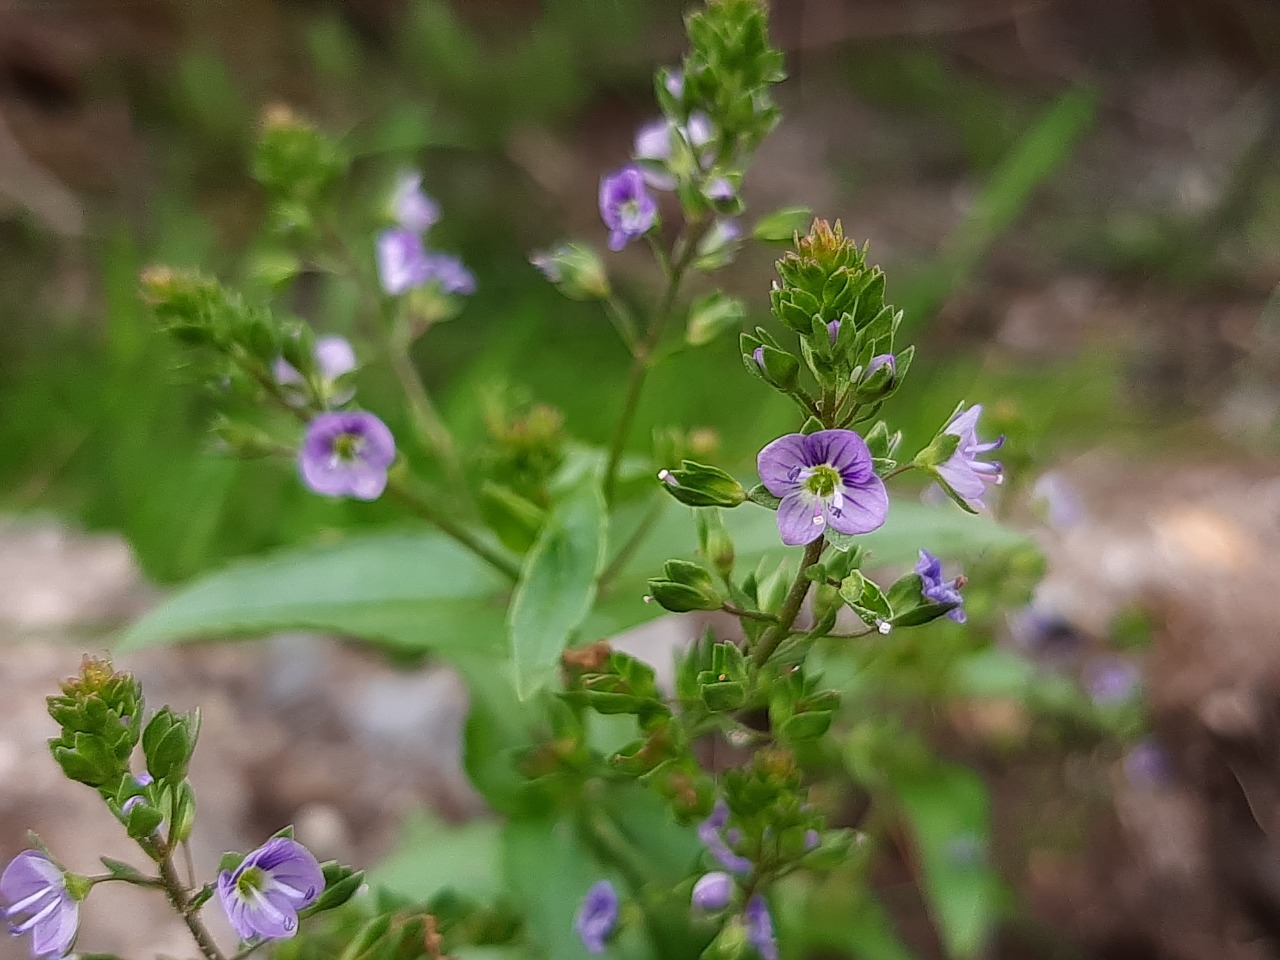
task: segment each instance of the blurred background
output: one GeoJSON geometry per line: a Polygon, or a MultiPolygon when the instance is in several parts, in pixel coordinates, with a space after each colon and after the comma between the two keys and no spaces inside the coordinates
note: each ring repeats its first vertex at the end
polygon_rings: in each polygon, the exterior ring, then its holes
{"type": "MultiPolygon", "coordinates": [[[[1152,707],[1155,754],[1049,756],[1028,739],[1018,706],[993,701],[949,719],[996,791],[997,856],[1020,902],[995,949],[999,957],[1267,957],[1280,955],[1280,857],[1267,839],[1280,824],[1280,607],[1280,377],[1280,4],[1263,0],[774,0],[774,36],[789,58],[781,126],[763,148],[744,191],[754,212],[804,204],[869,244],[921,349],[907,406],[894,410],[911,446],[927,441],[959,395],[985,404],[1008,434],[1012,481],[996,510],[1031,532],[1050,560],[1047,580],[1002,639],[1047,658],[1144,639],[1141,682],[1152,707]]],[[[43,751],[49,686],[170,586],[238,558],[393,514],[307,496],[289,470],[221,458],[209,450],[206,400],[188,386],[135,296],[138,270],[156,261],[235,276],[254,247],[262,201],[246,169],[261,110],[282,102],[344,136],[363,169],[418,165],[445,214],[435,233],[476,271],[479,287],[462,317],[432,332],[415,357],[465,444],[480,437],[492,397],[537,398],[560,408],[571,433],[602,443],[609,435],[629,357],[595,307],[563,301],[527,262],[528,253],[571,235],[603,247],[595,184],[628,157],[635,128],[653,117],[652,69],[680,57],[682,3],[663,0],[0,0],[0,632],[0,849],[16,850],[28,825],[56,847],[86,849],[113,824],[79,788],[58,780],[43,751]]],[[[456,765],[464,692],[447,670],[405,670],[335,642],[287,635],[254,644],[150,652],[129,663],[160,698],[207,713],[199,758],[204,862],[293,820],[319,854],[374,862],[424,804],[448,820],[480,812],[456,765]]],[[[791,411],[743,377],[735,342],[729,339],[663,365],[644,396],[642,426],[713,427],[725,466],[747,473],[760,439],[790,427],[791,411]]],[[[182,930],[123,896],[123,911],[94,911],[84,935],[107,949],[186,951],[182,930]]],[[[724,279],[765,320],[773,250],[749,249],[724,279]]],[[[904,940],[923,957],[938,954],[920,903],[889,899],[904,940]]],[[[631,250],[612,259],[624,297],[652,280],[644,255],[631,250]]],[[[315,302],[317,329],[350,331],[351,302],[315,302]]],[[[359,385],[372,410],[393,391],[371,370],[359,385]]]]}

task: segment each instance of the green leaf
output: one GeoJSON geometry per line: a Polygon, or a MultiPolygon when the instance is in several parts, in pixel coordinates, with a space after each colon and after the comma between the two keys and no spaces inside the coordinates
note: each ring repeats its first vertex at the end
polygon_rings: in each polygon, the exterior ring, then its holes
{"type": "Polygon", "coordinates": [[[984,783],[974,772],[958,765],[940,763],[924,770],[898,771],[891,776],[891,783],[913,834],[924,877],[924,889],[940,935],[949,955],[958,959],[980,956],[992,932],[998,891],[997,879],[989,864],[989,799],[984,783]]]}
{"type": "Polygon", "coordinates": [[[553,678],[560,655],[589,612],[596,594],[597,579],[605,558],[607,515],[603,497],[597,484],[593,481],[577,486],[554,510],[525,560],[522,576],[509,611],[510,644],[518,694],[523,700],[553,678]]]}
{"type": "Polygon", "coordinates": [[[502,827],[494,820],[476,820],[456,826],[446,824],[427,814],[409,825],[395,852],[368,873],[369,882],[415,902],[426,902],[443,890],[449,889],[482,902],[491,901],[502,894],[502,882],[499,867],[502,850],[502,827]]]}
{"type": "Polygon", "coordinates": [[[504,585],[502,578],[473,555],[444,536],[431,532],[397,530],[343,539],[333,544],[289,550],[232,565],[180,590],[124,633],[116,647],[123,652],[181,640],[258,635],[284,629],[315,629],[347,634],[417,652],[432,650],[451,660],[463,655],[491,655],[501,649],[503,633],[503,605],[495,599],[504,585]]]}

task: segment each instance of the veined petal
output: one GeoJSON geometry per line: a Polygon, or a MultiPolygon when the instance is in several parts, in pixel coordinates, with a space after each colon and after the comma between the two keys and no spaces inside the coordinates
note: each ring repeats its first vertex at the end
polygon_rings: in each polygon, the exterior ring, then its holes
{"type": "Polygon", "coordinates": [[[868,533],[881,527],[886,519],[889,507],[889,501],[886,489],[880,478],[873,474],[859,486],[845,486],[842,491],[844,501],[838,515],[829,503],[825,508],[824,514],[827,523],[840,534],[852,535],[868,533]]]}
{"type": "Polygon", "coordinates": [[[834,429],[818,431],[805,437],[805,442],[809,463],[829,465],[839,472],[846,482],[857,482],[872,472],[873,464],[870,453],[863,439],[855,431],[834,429]]]}
{"type": "Polygon", "coordinates": [[[825,525],[823,514],[823,507],[808,495],[798,490],[783,497],[777,511],[777,521],[780,537],[785,545],[796,546],[808,544],[822,535],[825,525]]]}
{"type": "Polygon", "coordinates": [[[794,433],[780,437],[767,445],[758,453],[757,468],[763,485],[773,496],[784,497],[797,488],[798,469],[812,465],[804,434],[794,433]]]}
{"type": "Polygon", "coordinates": [[[69,952],[75,940],[78,929],[78,905],[75,901],[68,899],[61,904],[61,908],[35,926],[32,941],[32,950],[35,955],[42,957],[62,957],[69,952]]]}

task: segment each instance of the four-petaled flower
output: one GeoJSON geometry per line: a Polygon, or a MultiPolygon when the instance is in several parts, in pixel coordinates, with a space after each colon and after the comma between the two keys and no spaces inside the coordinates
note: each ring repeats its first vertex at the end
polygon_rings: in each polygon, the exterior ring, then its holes
{"type": "Polygon", "coordinates": [[[1003,445],[1005,437],[1001,436],[994,441],[984,443],[977,438],[977,424],[983,408],[978,404],[966,409],[959,409],[944,429],[944,433],[959,437],[959,442],[953,454],[935,469],[956,495],[974,509],[986,508],[982,500],[986,483],[1002,483],[1001,463],[995,461],[981,461],[978,457],[1003,445]]]}
{"type": "Polygon", "coordinates": [[[758,454],[758,471],[764,486],[773,495],[782,499],[776,515],[782,542],[791,546],[807,544],[819,537],[828,526],[840,533],[848,535],[868,533],[884,524],[888,510],[888,497],[883,482],[875,473],[873,459],[863,439],[855,431],[834,429],[807,434],[789,434],[770,443],[758,454]]]}
{"type": "Polygon", "coordinates": [[[602,178],[599,193],[600,214],[604,223],[610,230],[608,245],[615,252],[620,250],[629,242],[642,236],[652,228],[657,216],[657,205],[653,197],[648,193],[643,176],[636,166],[626,166],[616,173],[602,178]]]}
{"type": "Polygon", "coordinates": [[[746,930],[748,940],[763,960],[778,960],[778,946],[768,905],[761,894],[756,893],[748,901],[744,915],[746,930]]]}
{"type": "Polygon", "coordinates": [[[921,578],[923,596],[932,603],[952,606],[946,616],[957,623],[966,623],[967,615],[963,607],[964,599],[959,589],[965,584],[961,577],[948,581],[943,579],[941,560],[926,550],[920,549],[915,571],[921,578]]]}
{"type": "Polygon", "coordinates": [[[39,958],[60,958],[68,953],[76,937],[79,915],[79,903],[69,890],[64,872],[46,856],[35,850],[27,850],[17,855],[0,875],[0,898],[4,900],[6,918],[12,935],[32,932],[32,955],[39,958]]]}
{"type": "Polygon", "coordinates": [[[421,233],[426,231],[440,219],[440,209],[437,203],[421,190],[422,174],[416,171],[404,171],[398,177],[391,198],[391,214],[398,225],[414,232],[421,233]]]}
{"type": "Polygon", "coordinates": [[[304,846],[289,838],[275,837],[247,855],[234,871],[222,870],[217,881],[217,892],[230,923],[242,940],[292,938],[296,932],[298,911],[313,903],[325,886],[323,874],[316,859],[304,846]]]}
{"type": "Polygon", "coordinates": [[[603,953],[605,949],[605,942],[613,932],[617,924],[619,912],[619,904],[618,897],[611,883],[606,880],[601,880],[588,889],[574,921],[574,928],[586,949],[593,954],[603,953]]]}
{"type": "Polygon", "coordinates": [[[321,413],[310,422],[299,453],[299,467],[303,480],[311,490],[323,496],[338,497],[349,496],[364,500],[376,500],[385,489],[388,469],[395,458],[395,443],[393,435],[383,422],[373,414],[361,411],[321,413]]]}

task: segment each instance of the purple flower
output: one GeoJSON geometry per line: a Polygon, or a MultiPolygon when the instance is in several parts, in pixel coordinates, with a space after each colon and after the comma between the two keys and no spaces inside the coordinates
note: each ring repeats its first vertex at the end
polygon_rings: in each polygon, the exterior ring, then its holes
{"type": "MultiPolygon", "coordinates": [[[[355,370],[358,364],[355,352],[349,341],[338,335],[328,335],[316,339],[314,351],[316,367],[326,394],[331,401],[338,404],[344,403],[354,395],[354,391],[349,390],[336,393],[332,389],[339,378],[355,370]]],[[[305,385],[302,375],[281,356],[274,363],[273,374],[277,383],[286,388],[286,394],[290,402],[306,402],[301,390],[305,385]]]]}
{"type": "Polygon", "coordinates": [[[634,142],[633,154],[636,159],[659,161],[669,160],[671,153],[671,136],[673,125],[663,117],[641,126],[637,131],[634,142]]]}
{"type": "Polygon", "coordinates": [[[726,203],[734,199],[736,192],[732,184],[727,178],[719,177],[709,183],[705,191],[707,198],[715,202],[726,203]]]}
{"type": "Polygon", "coordinates": [[[450,294],[470,295],[476,292],[476,282],[474,276],[465,266],[459,258],[450,254],[438,252],[427,252],[423,258],[425,282],[436,281],[444,292],[450,294]]]}
{"type": "Polygon", "coordinates": [[[437,203],[421,190],[422,174],[416,171],[405,171],[398,176],[391,200],[391,212],[394,219],[399,226],[420,234],[426,231],[440,219],[440,209],[437,203]]]}
{"type": "Polygon", "coordinates": [[[941,560],[922,548],[914,571],[921,577],[923,596],[932,603],[952,606],[946,616],[957,623],[965,623],[968,617],[963,607],[964,599],[959,591],[965,581],[960,577],[950,581],[943,580],[941,560]]]}
{"type": "Polygon", "coordinates": [[[299,468],[305,484],[313,491],[324,496],[336,497],[349,496],[364,500],[376,500],[385,489],[388,468],[395,458],[395,441],[390,431],[378,417],[363,411],[321,413],[310,422],[299,455],[299,468]]]}
{"type": "Polygon", "coordinates": [[[806,852],[810,852],[820,846],[821,842],[821,833],[815,829],[808,829],[804,836],[804,848],[806,852]]]}
{"type": "Polygon", "coordinates": [[[885,523],[888,510],[888,498],[883,482],[875,473],[872,457],[864,441],[856,432],[848,430],[824,430],[809,434],[789,434],[770,443],[758,454],[758,471],[764,486],[773,495],[781,498],[777,513],[777,522],[782,541],[792,546],[810,543],[821,535],[827,526],[845,535],[868,533],[885,523]]]}
{"type": "Polygon", "coordinates": [[[613,932],[617,924],[619,912],[619,904],[618,897],[611,883],[605,879],[596,883],[587,891],[574,921],[575,930],[588,952],[595,954],[604,953],[605,942],[613,932]]]}
{"type": "Polygon", "coordinates": [[[68,890],[66,878],[61,869],[41,852],[28,850],[17,855],[0,875],[0,897],[4,902],[10,932],[16,936],[30,931],[33,935],[31,946],[33,957],[62,957],[69,952],[77,934],[79,902],[68,890]]]}
{"type": "Polygon", "coordinates": [[[227,870],[221,872],[217,881],[217,892],[230,923],[242,940],[292,938],[297,931],[297,912],[314,902],[326,884],[315,857],[302,845],[289,838],[275,837],[246,856],[234,872],[227,870]]]}
{"type": "Polygon", "coordinates": [[[753,868],[752,861],[732,851],[730,843],[737,843],[741,835],[735,830],[728,831],[728,841],[724,830],[728,822],[729,810],[723,800],[718,800],[711,813],[699,826],[697,831],[699,838],[713,858],[725,869],[734,873],[749,874],[753,868]]]}
{"type": "Polygon", "coordinates": [[[1123,758],[1123,768],[1125,776],[1131,786],[1141,789],[1158,789],[1169,785],[1173,779],[1170,759],[1166,750],[1154,737],[1147,737],[1135,745],[1123,758]]]}
{"type": "Polygon", "coordinates": [[[428,268],[427,255],[420,235],[415,231],[399,227],[382,230],[377,237],[376,255],[379,278],[384,291],[391,296],[398,296],[424,284],[428,278],[428,268]]]}
{"type": "Polygon", "coordinates": [[[841,320],[834,320],[827,323],[827,328],[831,344],[835,344],[841,328],[841,320]]]}
{"type": "Polygon", "coordinates": [[[669,94],[674,98],[679,99],[683,96],[684,86],[684,75],[682,70],[678,69],[672,69],[666,75],[664,81],[665,86],[669,94]]]}
{"type": "Polygon", "coordinates": [[[1065,617],[1033,602],[1029,605],[1009,615],[1008,622],[1010,635],[1016,645],[1032,655],[1056,658],[1066,657],[1076,653],[1084,646],[1085,639],[1079,630],[1065,617]]]}
{"type": "Polygon", "coordinates": [[[956,494],[972,508],[979,509],[986,507],[982,500],[986,483],[999,484],[1003,480],[1000,462],[977,460],[980,455],[999,448],[1004,442],[1003,436],[992,442],[984,443],[977,438],[977,424],[983,408],[980,404],[966,409],[958,410],[944,429],[944,433],[959,437],[959,443],[950,458],[935,469],[956,494]]]}
{"type": "Polygon", "coordinates": [[[1095,705],[1102,707],[1119,705],[1132,698],[1141,685],[1141,672],[1135,664],[1123,658],[1112,655],[1102,655],[1086,663],[1082,673],[1082,681],[1086,692],[1095,705]]]}
{"type": "Polygon", "coordinates": [[[643,176],[636,166],[626,166],[616,173],[602,178],[599,193],[599,204],[602,220],[610,231],[609,248],[615,252],[620,250],[629,242],[644,235],[653,227],[657,214],[657,204],[647,191],[643,176]]]}
{"type": "Polygon", "coordinates": [[[705,874],[694,885],[691,898],[693,908],[701,911],[712,912],[724,909],[731,900],[734,888],[733,878],[726,872],[716,871],[705,874]]]}
{"type": "Polygon", "coordinates": [[[762,895],[756,893],[748,901],[744,915],[747,936],[748,940],[763,960],[778,960],[778,947],[768,906],[762,895]]]}

